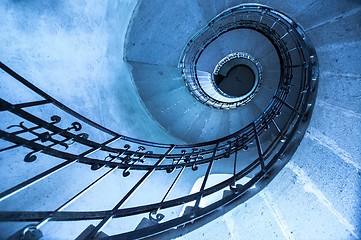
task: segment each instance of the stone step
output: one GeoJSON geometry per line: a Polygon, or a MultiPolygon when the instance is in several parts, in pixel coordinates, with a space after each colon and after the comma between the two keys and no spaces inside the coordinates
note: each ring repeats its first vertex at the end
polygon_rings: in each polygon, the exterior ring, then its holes
{"type": "Polygon", "coordinates": [[[330,199],[323,194],[317,183],[313,181],[307,176],[315,171],[313,167],[312,172],[302,169],[295,163],[292,160],[259,195],[264,201],[269,210],[276,216],[277,223],[284,233],[290,239],[322,239],[354,239],[358,236],[352,226],[348,223],[343,214],[334,209],[332,205],[329,201],[330,199]]]}
{"type": "Polygon", "coordinates": [[[359,237],[361,232],[357,233],[355,229],[361,229],[359,215],[361,208],[359,201],[361,197],[361,190],[358,183],[361,181],[360,169],[358,169],[344,155],[337,151],[338,146],[328,147],[326,139],[321,139],[325,136],[316,129],[310,128],[307,132],[298,149],[290,162],[287,166],[297,177],[298,181],[302,183],[306,192],[313,193],[322,204],[326,206],[331,213],[343,224],[350,227],[350,230],[354,230],[359,237]]]}
{"type": "MultiPolygon", "coordinates": [[[[189,141],[193,140],[192,142],[196,141],[198,137],[198,133],[196,139],[193,139],[195,133],[194,130],[192,136],[187,136],[186,132],[188,132],[191,126],[197,119],[199,120],[201,116],[202,110],[207,106],[204,106],[200,103],[197,102],[193,105],[189,105],[187,110],[178,118],[174,118],[174,121],[171,123],[167,123],[169,124],[167,128],[165,128],[173,134],[173,135],[177,135],[180,139],[186,138],[188,142],[189,141]]],[[[198,129],[198,132],[203,131],[200,129],[198,129]]]]}
{"type": "Polygon", "coordinates": [[[319,138],[322,143],[342,155],[360,169],[361,163],[361,153],[359,137],[361,133],[361,115],[353,111],[345,109],[341,107],[337,107],[332,103],[326,102],[321,99],[317,100],[311,120],[310,127],[317,130],[317,132],[322,134],[319,138]]]}
{"type": "Polygon", "coordinates": [[[320,72],[319,91],[318,90],[317,98],[323,102],[319,101],[319,103],[326,106],[330,104],[344,110],[340,110],[346,113],[349,112],[351,115],[360,116],[361,112],[361,94],[359,90],[361,87],[361,75],[351,74],[335,74],[331,72],[327,71],[328,72],[322,71],[324,72],[320,72]]]}
{"type": "Polygon", "coordinates": [[[259,109],[263,111],[265,110],[272,100],[275,93],[275,91],[266,87],[267,86],[261,86],[258,92],[252,100],[258,108],[259,109]]]}
{"type": "Polygon", "coordinates": [[[263,201],[260,196],[255,196],[247,201],[246,203],[241,204],[234,209],[226,213],[222,216],[210,222],[203,226],[198,226],[195,230],[175,239],[177,240],[200,239],[204,238],[211,239],[282,239],[282,233],[281,228],[277,227],[277,223],[273,215],[264,204],[259,204],[263,201]],[[262,226],[262,231],[259,230],[259,226],[262,226]]]}
{"type": "Polygon", "coordinates": [[[194,120],[192,124],[190,124],[186,130],[184,132],[183,139],[187,139],[187,142],[193,143],[202,142],[202,139],[200,139],[200,135],[201,135],[204,128],[207,124],[209,124],[208,120],[210,116],[212,113],[213,112],[208,110],[210,109],[204,108],[200,111],[200,112],[197,119],[194,120]]]}
{"type": "Polygon", "coordinates": [[[130,62],[133,79],[137,88],[139,95],[144,102],[158,95],[167,94],[172,91],[178,88],[181,88],[185,86],[183,78],[180,69],[176,67],[171,67],[159,65],[146,64],[142,63],[134,62],[130,62]]]}
{"type": "Polygon", "coordinates": [[[215,67],[220,60],[226,56],[224,52],[223,53],[223,48],[221,44],[222,43],[217,40],[210,43],[204,50],[200,56],[198,61],[197,64],[197,70],[200,71],[204,71],[210,73],[212,73],[215,67]]]}
{"type": "MultiPolygon", "coordinates": [[[[358,6],[343,13],[339,13],[337,17],[329,17],[322,20],[326,20],[325,21],[315,25],[312,27],[306,30],[306,32],[312,41],[315,47],[321,47],[325,45],[332,44],[346,43],[356,42],[360,40],[361,16],[361,5],[360,2],[358,6]]],[[[343,8],[345,7],[349,8],[351,4],[344,4],[343,8]]]]}
{"type": "Polygon", "coordinates": [[[199,139],[201,141],[208,141],[216,139],[220,137],[219,133],[221,128],[222,129],[226,130],[224,131],[229,131],[229,127],[230,127],[229,123],[224,124],[221,119],[225,119],[225,115],[229,114],[228,113],[227,110],[222,110],[214,109],[213,113],[211,115],[208,119],[207,123],[203,129],[199,139]]]}

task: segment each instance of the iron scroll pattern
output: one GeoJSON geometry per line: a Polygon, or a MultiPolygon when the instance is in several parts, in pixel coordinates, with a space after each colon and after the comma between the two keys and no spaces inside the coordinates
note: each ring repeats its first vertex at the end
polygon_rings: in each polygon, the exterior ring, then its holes
{"type": "MultiPolygon", "coordinates": [[[[21,102],[9,101],[6,96],[1,96],[0,109],[1,117],[13,116],[14,122],[3,121],[0,132],[0,137],[4,143],[0,148],[0,154],[6,154],[11,150],[20,148],[29,150],[24,156],[24,161],[30,166],[37,161],[43,161],[46,157],[60,159],[60,163],[0,193],[0,202],[4,201],[60,171],[65,171],[72,164],[84,164],[89,166],[89,171],[107,170],[87,186],[57,208],[40,211],[0,211],[0,222],[32,222],[20,231],[25,238],[35,234],[42,235],[41,228],[50,222],[71,222],[93,220],[98,220],[97,226],[90,225],[80,236],[84,239],[101,238],[103,231],[107,234],[106,227],[113,220],[134,217],[139,224],[132,230],[120,231],[112,236],[132,239],[148,237],[192,222],[237,199],[242,199],[246,193],[254,194],[258,191],[251,190],[270,174],[274,174],[284,155],[299,139],[293,137],[307,124],[313,107],[317,85],[317,59],[315,51],[301,27],[284,15],[267,7],[259,5],[241,5],[225,11],[210,22],[207,27],[211,29],[216,22],[231,16],[238,20],[225,27],[224,31],[235,25],[258,29],[268,36],[277,47],[281,60],[282,78],[272,101],[259,117],[242,129],[229,136],[209,142],[185,145],[155,143],[121,135],[94,122],[67,107],[32,84],[1,62],[0,67],[5,75],[12,81],[20,82],[27,90],[37,96],[36,100],[21,102]],[[67,211],[66,208],[112,173],[121,171],[122,180],[131,186],[126,194],[109,210],[67,211]],[[159,201],[131,207],[124,207],[126,202],[156,173],[171,174],[175,177],[169,182],[159,201]],[[174,195],[177,184],[183,176],[192,172],[201,174],[201,183],[197,191],[174,195]],[[216,164],[223,164],[229,166],[228,178],[213,184],[207,184],[216,164]],[[43,107],[53,109],[50,115],[38,114],[43,107]],[[134,172],[141,176],[135,180],[131,177],[134,172]],[[213,197],[221,192],[226,193],[219,197],[213,197]],[[204,201],[213,196],[212,202],[204,201]],[[179,214],[168,214],[170,210],[179,214]]],[[[194,71],[193,67],[186,66],[183,60],[184,71],[194,71]]],[[[186,52],[194,51],[196,46],[188,46],[186,52]]],[[[200,47],[192,56],[197,56],[200,47]]],[[[205,44],[212,40],[206,39],[205,44]]]]}

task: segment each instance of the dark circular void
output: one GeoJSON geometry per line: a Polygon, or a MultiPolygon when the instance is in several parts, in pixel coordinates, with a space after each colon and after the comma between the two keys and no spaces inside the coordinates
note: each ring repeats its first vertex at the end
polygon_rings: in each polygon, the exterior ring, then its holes
{"type": "Polygon", "coordinates": [[[229,70],[226,74],[226,76],[219,75],[215,76],[215,82],[218,88],[223,92],[233,97],[239,97],[245,95],[251,91],[255,84],[256,79],[253,70],[249,67],[245,65],[236,65],[229,70]]]}

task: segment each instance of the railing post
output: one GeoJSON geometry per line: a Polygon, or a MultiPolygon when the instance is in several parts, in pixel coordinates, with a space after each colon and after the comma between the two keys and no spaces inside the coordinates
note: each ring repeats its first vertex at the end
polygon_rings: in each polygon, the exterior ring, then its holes
{"type": "Polygon", "coordinates": [[[259,137],[256,124],[254,123],[253,122],[253,126],[256,142],[259,158],[260,163],[261,165],[261,169],[264,174],[266,172],[264,160],[263,151],[261,143],[259,137]]]}
{"type": "MultiPolygon", "coordinates": [[[[170,154],[173,150],[175,146],[171,144],[171,146],[167,151],[162,158],[161,158],[154,164],[152,169],[148,170],[148,172],[133,186],[131,190],[129,190],[125,196],[113,207],[112,212],[116,211],[117,210],[125,204],[129,199],[136,191],[149,177],[155,170],[155,167],[159,165],[165,160],[166,156],[170,154]]],[[[87,236],[88,239],[91,239],[95,237],[97,233],[103,229],[109,222],[113,217],[115,215],[109,215],[101,220],[101,221],[87,236]]]]}

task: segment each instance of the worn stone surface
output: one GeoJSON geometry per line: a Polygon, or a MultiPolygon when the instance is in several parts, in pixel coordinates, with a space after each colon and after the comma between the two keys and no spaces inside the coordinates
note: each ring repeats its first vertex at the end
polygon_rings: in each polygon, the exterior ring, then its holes
{"type": "MultiPolygon", "coordinates": [[[[1,35],[0,60],[62,102],[95,121],[112,129],[131,136],[166,142],[178,140],[169,136],[164,130],[181,132],[185,135],[192,134],[194,139],[214,139],[229,128],[234,129],[245,123],[236,121],[243,116],[233,111],[229,114],[215,114],[207,108],[198,108],[197,103],[188,93],[176,68],[182,49],[191,36],[217,14],[227,8],[246,1],[192,1],[140,1],[136,7],[138,1],[13,1],[7,0],[0,3],[0,27],[1,35]],[[167,129],[160,127],[147,113],[143,105],[154,107],[164,106],[168,114],[164,121],[172,122],[167,129]],[[148,71],[133,69],[134,81],[140,81],[134,86],[129,66],[123,60],[124,50],[126,60],[163,65],[148,71]],[[158,88],[140,92],[138,88],[150,88],[150,81],[162,85],[158,88]],[[128,27],[135,29],[124,41],[128,27]],[[135,18],[129,23],[134,10],[135,18]],[[184,116],[191,109],[190,115],[184,116]]],[[[303,26],[314,43],[319,57],[320,71],[318,97],[308,132],[290,162],[261,193],[216,219],[177,239],[357,239],[361,238],[360,214],[361,210],[360,195],[361,148],[360,139],[361,131],[360,72],[360,1],[354,0],[336,1],[290,1],[262,0],[258,1],[284,12],[303,26]]],[[[0,210],[43,210],[55,209],[101,175],[107,170],[91,171],[88,166],[74,164],[64,172],[59,172],[47,179],[0,203],[0,210]]],[[[0,156],[1,192],[59,163],[58,159],[46,158],[40,153],[34,163],[25,163],[21,157],[28,152],[20,148],[0,156]]],[[[121,181],[121,172],[115,172],[107,179],[68,208],[70,210],[109,209],[132,187],[121,181]],[[105,197],[99,202],[99,196],[105,197]]],[[[73,223],[61,223],[49,222],[41,228],[47,239],[74,239],[90,224],[97,225],[97,220],[73,223]]],[[[151,184],[145,185],[138,194],[146,196],[155,193],[151,196],[128,202],[126,206],[132,206],[149,201],[158,201],[165,189],[165,183],[170,183],[176,176],[158,172],[151,184]]],[[[37,98],[2,74],[0,93],[6,100],[17,102],[33,100],[37,98]]],[[[170,198],[188,193],[194,183],[207,170],[204,164],[195,173],[190,169],[186,170],[170,198]]],[[[120,230],[131,231],[140,223],[139,219],[113,220],[103,231],[108,234],[116,234],[120,230]]],[[[6,238],[30,223],[0,223],[0,238],[6,238]]],[[[19,121],[16,117],[2,115],[1,121],[4,127],[19,121]]],[[[257,105],[250,105],[246,115],[251,118],[256,117],[257,105]]],[[[108,137],[92,131],[91,140],[104,141],[108,137]]],[[[130,177],[134,183],[142,176],[142,172],[132,172],[130,177]]],[[[223,169],[220,161],[215,164],[214,172],[221,173],[223,169]]],[[[48,108],[33,113],[48,115],[54,110],[48,108]]],[[[176,216],[181,209],[171,209],[168,216],[176,216]]],[[[7,145],[4,141],[0,141],[1,148],[7,145]]],[[[231,168],[230,163],[223,168],[231,168]]],[[[80,149],[70,148],[75,152],[80,149]]]]}
{"type": "MultiPolygon", "coordinates": [[[[1,61],[46,92],[71,108],[96,122],[123,134],[150,140],[157,139],[161,142],[168,142],[169,138],[147,114],[142,106],[130,76],[127,64],[123,59],[123,47],[126,31],[136,2],[128,0],[119,2],[114,1],[108,2],[79,1],[75,3],[70,1],[57,2],[43,1],[31,2],[17,1],[3,1],[0,5],[1,16],[0,23],[0,30],[5,33],[0,38],[3,45],[0,49],[1,61]]],[[[12,94],[16,99],[23,92],[16,92],[12,94]]],[[[8,92],[0,86],[0,91],[8,92]]]]}

